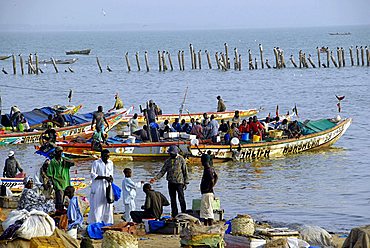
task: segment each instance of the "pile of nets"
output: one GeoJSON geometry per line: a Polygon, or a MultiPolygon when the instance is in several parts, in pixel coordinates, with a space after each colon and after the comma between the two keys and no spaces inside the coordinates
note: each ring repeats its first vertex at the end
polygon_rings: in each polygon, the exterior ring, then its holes
{"type": "Polygon", "coordinates": [[[245,215],[238,214],[237,217],[232,220],[231,223],[232,230],[231,231],[233,235],[248,236],[250,236],[254,234],[255,230],[254,222],[251,216],[244,214],[245,215]]]}
{"type": "Polygon", "coordinates": [[[113,231],[109,230],[104,233],[104,235],[101,248],[138,248],[138,241],[136,237],[135,236],[125,232],[115,231],[113,231]]]}

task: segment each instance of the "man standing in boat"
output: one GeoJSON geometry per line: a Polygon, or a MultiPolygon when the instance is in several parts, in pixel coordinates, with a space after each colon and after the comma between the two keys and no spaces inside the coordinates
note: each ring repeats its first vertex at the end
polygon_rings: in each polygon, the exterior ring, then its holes
{"type": "Polygon", "coordinates": [[[112,108],[107,112],[110,112],[114,110],[118,110],[123,108],[124,106],[123,102],[119,96],[117,92],[115,95],[115,103],[113,107],[114,108],[112,108]]]}
{"type": "Polygon", "coordinates": [[[103,108],[102,106],[98,106],[98,109],[95,113],[94,111],[91,127],[92,131],[93,129],[94,122],[97,126],[101,127],[101,129],[104,133],[105,128],[104,125],[104,121],[107,126],[107,128],[109,128],[109,124],[106,119],[104,115],[103,108]]]}
{"type": "Polygon", "coordinates": [[[226,105],[224,104],[224,100],[220,97],[222,96],[217,96],[218,103],[217,112],[225,112],[226,110],[226,105]]]}
{"type": "Polygon", "coordinates": [[[167,173],[166,178],[168,182],[168,189],[170,197],[171,205],[171,216],[176,217],[178,213],[176,195],[178,195],[179,200],[182,214],[186,212],[186,204],[184,195],[184,191],[186,188],[188,183],[188,171],[185,159],[180,155],[178,153],[178,148],[175,146],[171,146],[168,150],[170,157],[165,161],[163,166],[161,170],[155,177],[150,180],[150,183],[154,183],[157,180],[161,178],[167,173]]]}

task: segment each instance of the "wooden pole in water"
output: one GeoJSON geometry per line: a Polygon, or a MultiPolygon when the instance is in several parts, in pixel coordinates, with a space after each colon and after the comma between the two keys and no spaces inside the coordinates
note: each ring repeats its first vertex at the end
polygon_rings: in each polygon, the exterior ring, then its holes
{"type": "Polygon", "coordinates": [[[252,54],[250,49],[248,49],[249,63],[249,70],[253,70],[254,69],[253,64],[252,54]]]}
{"type": "Polygon", "coordinates": [[[167,52],[169,62],[170,66],[170,70],[173,71],[173,66],[170,52],[167,52]]]}
{"type": "Polygon", "coordinates": [[[331,59],[335,67],[339,67],[338,66],[337,62],[336,62],[332,52],[331,50],[330,55],[331,59]]]}
{"type": "Polygon", "coordinates": [[[16,55],[12,54],[12,58],[13,70],[13,74],[16,75],[16,61],[15,56],[16,55]]]}
{"type": "Polygon", "coordinates": [[[225,65],[227,69],[230,69],[229,57],[228,52],[228,44],[226,43],[224,43],[225,49],[225,59],[226,63],[225,65]]]}
{"type": "MultiPolygon", "coordinates": [[[[125,57],[126,62],[128,70],[129,73],[131,71],[131,67],[128,55],[128,52],[126,52],[125,57]]],[[[100,69],[101,69],[100,63],[97,57],[98,64],[100,69]]],[[[102,73],[102,70],[101,71],[102,73]]]]}
{"type": "Polygon", "coordinates": [[[209,68],[210,69],[212,69],[211,58],[210,59],[210,54],[206,49],[205,51],[207,58],[207,60],[209,68]]]}
{"type": "Polygon", "coordinates": [[[58,69],[57,68],[56,63],[53,57],[52,56],[51,60],[54,67],[56,73],[58,73],[58,69]]]}
{"type": "Polygon", "coordinates": [[[271,66],[269,64],[269,62],[267,58],[265,63],[266,65],[270,70],[271,66]]]}
{"type": "Polygon", "coordinates": [[[306,68],[309,68],[306,58],[306,54],[304,52],[303,54],[304,64],[306,68]]]}
{"type": "Polygon", "coordinates": [[[24,75],[24,64],[23,59],[21,54],[19,54],[20,59],[21,71],[22,75],[24,75]]]}
{"type": "Polygon", "coordinates": [[[181,58],[181,52],[179,49],[178,54],[178,58],[179,70],[182,71],[181,58]]]}
{"type": "Polygon", "coordinates": [[[368,48],[369,47],[365,46],[366,52],[367,66],[370,66],[370,60],[368,48]]]}
{"type": "Polygon", "coordinates": [[[194,69],[197,69],[197,58],[195,50],[193,48],[193,55],[194,69]]]}
{"type": "Polygon", "coordinates": [[[159,68],[159,72],[163,71],[162,70],[162,62],[161,53],[158,49],[158,56],[159,68]]]}
{"type": "Polygon", "coordinates": [[[345,53],[343,47],[340,48],[342,61],[342,66],[345,67],[345,53]]]}
{"type": "Polygon", "coordinates": [[[315,65],[311,58],[311,54],[309,54],[308,60],[312,67],[315,68],[317,67],[315,65]]]}
{"type": "Polygon", "coordinates": [[[351,66],[354,66],[353,52],[353,48],[352,45],[349,49],[350,55],[351,66]]]}
{"type": "Polygon", "coordinates": [[[191,64],[191,68],[194,69],[194,60],[193,51],[193,47],[191,43],[189,46],[190,50],[191,64]]]}
{"type": "Polygon", "coordinates": [[[360,50],[361,48],[361,65],[364,66],[364,49],[361,45],[360,50]]]}
{"type": "Polygon", "coordinates": [[[303,61],[302,60],[302,50],[299,50],[299,68],[302,68],[303,61]]]}
{"type": "Polygon", "coordinates": [[[239,60],[238,58],[239,63],[238,67],[240,72],[242,69],[242,61],[240,53],[239,55],[239,60]]]}
{"type": "Polygon", "coordinates": [[[198,59],[199,69],[201,70],[202,63],[201,54],[201,50],[199,50],[198,53],[198,59]]]}
{"type": "Polygon", "coordinates": [[[162,57],[163,69],[164,71],[168,70],[168,67],[166,61],[165,55],[165,51],[162,51],[162,57]]]}
{"type": "Polygon", "coordinates": [[[31,68],[32,60],[32,54],[29,54],[28,61],[28,74],[32,74],[31,68]]]}
{"type": "Polygon", "coordinates": [[[280,65],[278,55],[277,48],[275,47],[274,46],[273,50],[275,57],[275,62],[276,66],[275,66],[278,70],[280,67],[280,65]]]}
{"type": "Polygon", "coordinates": [[[184,56],[184,52],[183,49],[181,53],[182,63],[182,69],[184,72],[185,68],[185,61],[184,56]]]}
{"type": "Polygon", "coordinates": [[[338,65],[339,69],[342,65],[341,58],[341,55],[339,47],[337,47],[337,51],[338,65]]]}
{"type": "Polygon", "coordinates": [[[239,63],[238,58],[238,53],[237,48],[234,48],[235,63],[234,64],[234,70],[238,70],[239,63]]]}
{"type": "Polygon", "coordinates": [[[221,55],[222,67],[226,67],[223,69],[227,69],[227,62],[225,58],[225,56],[221,51],[221,55]]]}
{"type": "Polygon", "coordinates": [[[139,58],[139,52],[136,52],[135,55],[137,65],[138,71],[141,71],[140,63],[139,58]]]}
{"type": "Polygon", "coordinates": [[[283,68],[286,68],[285,60],[284,56],[284,52],[281,48],[280,51],[281,64],[283,68]]]}
{"type": "Polygon", "coordinates": [[[326,48],[327,56],[327,68],[329,68],[330,64],[330,52],[328,47],[326,48]]]}
{"type": "Polygon", "coordinates": [[[360,65],[359,54],[359,49],[357,45],[356,47],[356,51],[357,65],[358,67],[360,65]]]}
{"type": "Polygon", "coordinates": [[[255,58],[254,63],[254,69],[256,69],[257,71],[258,67],[257,58],[255,58]]]}
{"type": "Polygon", "coordinates": [[[35,60],[36,74],[37,76],[39,73],[39,62],[37,53],[35,53],[35,60]]]}
{"type": "Polygon", "coordinates": [[[261,63],[261,68],[264,69],[263,56],[263,49],[262,44],[259,44],[260,55],[261,63]]]}
{"type": "Polygon", "coordinates": [[[216,63],[218,68],[219,71],[220,67],[218,53],[217,51],[215,54],[216,63]]]}
{"type": "Polygon", "coordinates": [[[148,53],[149,52],[145,51],[145,57],[146,69],[148,73],[150,71],[148,57],[148,53]]]}
{"type": "Polygon", "coordinates": [[[290,57],[290,60],[294,67],[297,68],[298,67],[294,60],[294,58],[292,54],[290,57]]]}
{"type": "Polygon", "coordinates": [[[316,47],[317,51],[318,63],[319,68],[321,68],[320,54],[320,50],[319,47],[316,47]]]}

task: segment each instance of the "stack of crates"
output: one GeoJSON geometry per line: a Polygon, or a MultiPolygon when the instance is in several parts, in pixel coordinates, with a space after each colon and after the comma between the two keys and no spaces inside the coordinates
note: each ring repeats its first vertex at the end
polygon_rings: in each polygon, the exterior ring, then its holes
{"type": "Polygon", "coordinates": [[[32,238],[30,244],[30,248],[66,248],[64,244],[61,239],[55,236],[50,236],[48,237],[38,237],[32,238]]]}
{"type": "MultiPolygon", "coordinates": [[[[225,210],[221,209],[220,199],[216,197],[213,202],[212,207],[213,205],[214,219],[216,221],[220,221],[224,220],[224,211],[225,210]]],[[[193,199],[192,204],[192,210],[188,210],[187,213],[197,218],[200,218],[200,213],[201,199],[193,199]]]]}

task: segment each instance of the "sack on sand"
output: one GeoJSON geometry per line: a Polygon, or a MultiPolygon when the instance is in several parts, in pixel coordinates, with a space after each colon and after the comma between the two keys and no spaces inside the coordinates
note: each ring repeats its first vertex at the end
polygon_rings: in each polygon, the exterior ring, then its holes
{"type": "Polygon", "coordinates": [[[125,232],[115,231],[113,231],[109,230],[104,233],[104,237],[102,243],[102,248],[138,248],[138,241],[136,237],[132,235],[125,232]]]}
{"type": "Polygon", "coordinates": [[[20,228],[16,231],[17,236],[29,240],[34,237],[47,236],[51,236],[53,233],[55,229],[55,223],[53,219],[47,214],[41,211],[33,210],[29,212],[27,217],[20,228]]]}
{"type": "Polygon", "coordinates": [[[9,226],[13,224],[18,220],[24,220],[29,217],[29,213],[27,210],[23,209],[24,210],[15,210],[11,211],[5,221],[3,222],[2,223],[3,230],[6,230],[9,226]]]}
{"type": "Polygon", "coordinates": [[[334,247],[332,236],[325,230],[323,228],[316,226],[306,226],[306,225],[299,228],[298,228],[301,238],[307,242],[312,246],[317,246],[329,248],[327,247],[334,247]]]}

